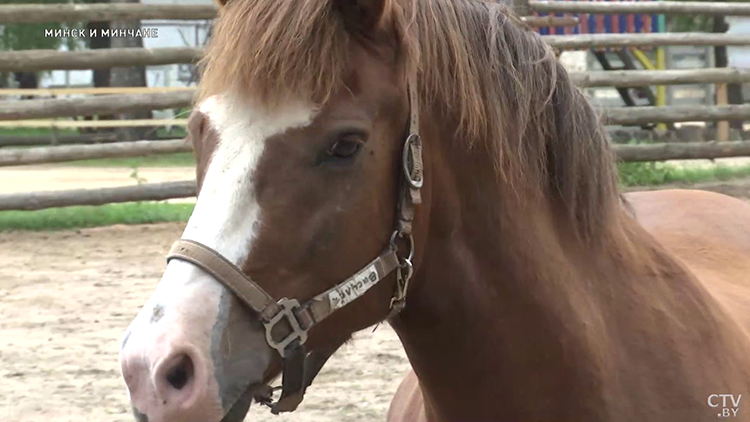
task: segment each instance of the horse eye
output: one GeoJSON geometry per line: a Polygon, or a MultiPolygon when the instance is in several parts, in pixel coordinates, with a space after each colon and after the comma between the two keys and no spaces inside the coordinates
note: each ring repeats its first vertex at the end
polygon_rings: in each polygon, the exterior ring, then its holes
{"type": "Polygon", "coordinates": [[[363,145],[361,141],[357,138],[346,138],[338,141],[333,145],[329,151],[329,155],[339,158],[350,158],[354,156],[359,153],[363,145]]]}

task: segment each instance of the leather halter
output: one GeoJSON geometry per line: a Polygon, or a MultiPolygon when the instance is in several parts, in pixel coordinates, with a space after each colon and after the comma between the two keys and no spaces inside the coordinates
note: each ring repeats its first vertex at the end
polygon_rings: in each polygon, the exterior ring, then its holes
{"type": "Polygon", "coordinates": [[[269,346],[277,350],[284,361],[281,398],[273,404],[271,396],[274,389],[268,386],[256,400],[271,407],[272,414],[294,411],[303,399],[305,391],[324,364],[337,348],[306,352],[304,346],[310,328],[319,323],[335,311],[351,303],[391,273],[396,271],[396,284],[394,294],[391,300],[389,318],[400,312],[404,306],[410,280],[413,274],[414,239],[412,233],[415,205],[421,203],[420,189],[424,181],[421,139],[419,135],[419,116],[415,77],[410,76],[408,86],[410,109],[409,133],[404,143],[400,168],[401,182],[397,212],[397,225],[385,250],[376,258],[346,280],[302,304],[296,299],[283,298],[277,301],[259,285],[244,274],[242,270],[213,249],[195,241],[182,239],[175,242],[167,256],[167,262],[174,259],[190,262],[207,272],[231,291],[256,314],[265,327],[266,340],[269,346]],[[408,256],[399,257],[397,242],[398,237],[408,241],[408,256]]]}

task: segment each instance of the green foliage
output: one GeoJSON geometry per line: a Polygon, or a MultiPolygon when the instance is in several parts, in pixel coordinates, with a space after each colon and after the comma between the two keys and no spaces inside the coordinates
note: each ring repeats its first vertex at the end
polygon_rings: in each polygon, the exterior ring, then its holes
{"type": "MultiPolygon", "coordinates": [[[[83,28],[85,23],[54,23],[32,24],[16,24],[0,25],[0,51],[15,50],[48,49],[58,49],[65,44],[69,50],[74,50],[85,46],[85,39],[75,38],[64,39],[59,37],[45,37],[44,32],[48,29],[83,28]]],[[[100,3],[107,3],[107,0],[0,0],[0,5],[27,4],[54,4],[77,3],[85,4],[100,3]]]]}
{"type": "Polygon", "coordinates": [[[644,163],[618,163],[618,172],[620,183],[624,186],[647,186],[663,184],[669,173],[670,168],[657,167],[655,162],[646,162],[644,163]]]}
{"type": "Polygon", "coordinates": [[[0,231],[21,230],[54,230],[104,226],[118,224],[148,224],[166,222],[187,222],[195,204],[183,203],[140,202],[136,203],[111,204],[100,206],[80,206],[32,211],[0,211],[0,231]]]}
{"type": "Polygon", "coordinates": [[[141,185],[147,182],[147,179],[144,178],[140,176],[138,170],[138,166],[134,165],[132,166],[131,167],[132,171],[129,177],[133,179],[137,182],[138,185],[141,185]]]}
{"type": "MultiPolygon", "coordinates": [[[[708,15],[675,15],[671,16],[667,16],[667,31],[672,32],[712,32],[713,20],[712,16],[708,15]]],[[[666,0],[669,1],[685,1],[683,0],[666,0]]],[[[695,0],[701,3],[702,0],[695,0]]]]}
{"type": "MultiPolygon", "coordinates": [[[[673,16],[667,16],[667,30],[670,32],[712,32],[713,26],[713,17],[708,15],[677,15],[673,16]]],[[[670,1],[713,2],[717,0],[665,0],[670,1]]],[[[745,3],[749,0],[721,0],[722,2],[737,3],[745,3]]]]}
{"type": "Polygon", "coordinates": [[[750,176],[750,165],[740,166],[729,166],[720,164],[706,168],[683,168],[661,162],[637,162],[633,163],[618,163],[618,169],[619,181],[622,186],[653,186],[671,183],[695,183],[707,181],[726,180],[750,176]]]}
{"type": "MultiPolygon", "coordinates": [[[[65,40],[57,37],[45,37],[44,34],[45,29],[60,29],[66,27],[61,23],[45,23],[43,24],[12,24],[0,26],[0,50],[18,50],[41,49],[58,49],[65,40]]],[[[0,0],[0,5],[19,4],[42,4],[65,3],[69,1],[63,0],[0,0]]]]}
{"type": "Polygon", "coordinates": [[[79,133],[77,129],[71,128],[61,128],[57,129],[41,128],[7,127],[2,127],[0,130],[0,136],[6,136],[10,137],[17,136],[43,136],[47,135],[51,137],[53,136],[53,132],[58,135],[73,135],[79,133]]]}

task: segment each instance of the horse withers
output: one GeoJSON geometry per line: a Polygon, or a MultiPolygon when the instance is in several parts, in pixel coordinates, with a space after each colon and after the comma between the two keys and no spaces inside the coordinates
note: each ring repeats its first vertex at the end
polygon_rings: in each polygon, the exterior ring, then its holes
{"type": "Polygon", "coordinates": [[[706,421],[728,413],[746,421],[742,398],[750,384],[748,324],[750,312],[750,205],[724,196],[688,191],[619,195],[611,150],[596,114],[540,37],[529,31],[500,4],[468,0],[233,0],[223,4],[205,59],[200,98],[188,126],[197,159],[198,201],[181,239],[173,246],[161,283],[123,336],[120,360],[136,419],[152,421],[240,421],[254,397],[277,413],[294,410],[326,358],[357,331],[387,318],[399,335],[414,370],[400,387],[387,418],[392,421],[522,420],[577,421],[706,421]],[[269,383],[282,372],[282,393],[274,403],[269,383]]]}

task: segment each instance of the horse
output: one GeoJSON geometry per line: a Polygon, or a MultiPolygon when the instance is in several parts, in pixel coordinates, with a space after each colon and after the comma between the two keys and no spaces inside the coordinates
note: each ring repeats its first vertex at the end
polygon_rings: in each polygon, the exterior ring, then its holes
{"type": "Polygon", "coordinates": [[[196,154],[198,198],[184,232],[167,254],[167,267],[155,291],[122,336],[119,360],[136,421],[241,421],[254,400],[277,413],[295,411],[325,360],[357,331],[387,320],[400,338],[413,369],[399,388],[388,413],[388,421],[704,421],[725,416],[750,421],[741,406],[750,383],[750,205],[736,199],[695,190],[620,194],[614,157],[596,111],[573,83],[542,38],[528,30],[504,5],[472,0],[220,0],[219,17],[203,61],[199,97],[187,129],[196,154]],[[270,383],[281,374],[283,379],[278,400],[270,383]]]}

